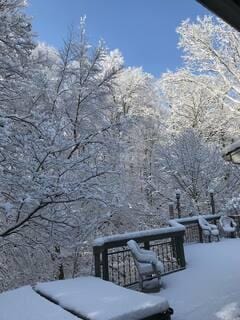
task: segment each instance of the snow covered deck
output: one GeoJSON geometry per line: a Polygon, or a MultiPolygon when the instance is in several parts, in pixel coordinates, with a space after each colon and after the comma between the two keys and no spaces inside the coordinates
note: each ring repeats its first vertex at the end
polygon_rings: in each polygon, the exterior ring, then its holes
{"type": "Polygon", "coordinates": [[[119,287],[111,283],[96,278],[90,277],[40,284],[35,288],[43,294],[60,305],[57,305],[41,297],[28,286],[4,293],[0,295],[0,320],[56,320],[70,320],[80,319],[65,310],[67,310],[81,317],[98,320],[117,319],[137,319],[167,310],[169,304],[174,310],[171,320],[240,320],[240,239],[228,239],[217,242],[186,245],[185,249],[187,264],[187,268],[182,271],[168,275],[163,278],[163,287],[159,294],[144,294],[119,287]]]}
{"type": "Polygon", "coordinates": [[[171,306],[174,310],[174,314],[171,320],[214,320],[218,319],[227,320],[240,320],[240,239],[226,239],[219,242],[199,244],[186,245],[185,250],[187,265],[185,270],[163,277],[163,283],[164,289],[161,290],[160,295],[166,298],[171,306]]]}

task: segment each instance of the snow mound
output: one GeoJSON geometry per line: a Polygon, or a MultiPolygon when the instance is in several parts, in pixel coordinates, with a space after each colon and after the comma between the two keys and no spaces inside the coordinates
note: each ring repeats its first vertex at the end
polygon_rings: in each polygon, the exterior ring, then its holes
{"type": "Polygon", "coordinates": [[[220,311],[216,314],[219,319],[224,320],[240,320],[240,305],[234,302],[227,305],[220,311]]]}

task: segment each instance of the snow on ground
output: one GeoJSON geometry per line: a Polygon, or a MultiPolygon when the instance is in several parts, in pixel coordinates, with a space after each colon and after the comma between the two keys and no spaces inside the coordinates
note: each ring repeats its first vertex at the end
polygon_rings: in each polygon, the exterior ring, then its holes
{"type": "Polygon", "coordinates": [[[43,295],[50,298],[64,308],[82,316],[92,320],[134,320],[149,316],[166,311],[169,307],[168,302],[164,298],[146,294],[123,288],[112,283],[93,277],[82,277],[80,278],[70,279],[38,284],[35,289],[43,295]]]}
{"type": "Polygon", "coordinates": [[[164,289],[161,290],[160,295],[168,299],[170,305],[174,310],[173,320],[240,320],[240,239],[226,239],[219,242],[199,244],[186,245],[185,250],[187,265],[186,270],[171,274],[167,276],[163,277],[163,283],[164,289]]]}
{"type": "Polygon", "coordinates": [[[3,320],[80,320],[76,317],[64,310],[60,307],[50,302],[33,291],[30,286],[26,286],[18,289],[13,290],[0,294],[0,319],[3,320]]]}

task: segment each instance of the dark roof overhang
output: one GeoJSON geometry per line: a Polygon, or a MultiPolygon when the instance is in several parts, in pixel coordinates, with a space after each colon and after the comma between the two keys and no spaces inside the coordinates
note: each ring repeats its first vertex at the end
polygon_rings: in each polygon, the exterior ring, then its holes
{"type": "Polygon", "coordinates": [[[240,0],[196,0],[208,9],[214,13],[237,30],[240,31],[240,0]]]}

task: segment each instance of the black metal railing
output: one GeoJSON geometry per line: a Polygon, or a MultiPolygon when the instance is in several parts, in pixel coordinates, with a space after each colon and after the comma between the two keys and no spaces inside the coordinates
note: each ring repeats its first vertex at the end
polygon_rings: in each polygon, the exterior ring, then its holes
{"type": "Polygon", "coordinates": [[[95,276],[111,281],[122,286],[129,286],[138,282],[138,277],[132,256],[127,246],[127,241],[133,239],[146,249],[152,249],[163,263],[164,267],[164,274],[168,274],[185,268],[185,260],[183,244],[184,240],[185,227],[180,225],[175,222],[171,222],[172,227],[144,231],[112,236],[101,238],[95,240],[93,249],[95,265],[95,276]]]}
{"type": "MultiPolygon", "coordinates": [[[[204,242],[205,240],[204,236],[198,222],[198,216],[169,220],[170,227],[123,234],[110,236],[96,239],[94,242],[93,250],[94,258],[95,276],[108,280],[122,286],[129,286],[138,282],[138,277],[134,262],[132,255],[127,246],[127,242],[132,239],[138,242],[140,246],[146,249],[150,249],[154,251],[162,262],[164,266],[164,270],[163,275],[184,269],[186,264],[184,250],[184,243],[193,243],[204,242]]],[[[209,222],[217,224],[221,215],[204,215],[204,218],[209,222]]]]}
{"type": "MultiPolygon", "coordinates": [[[[186,243],[194,243],[203,242],[206,240],[203,234],[198,222],[198,217],[200,216],[192,216],[194,217],[189,217],[177,219],[175,221],[184,226],[185,226],[185,230],[184,241],[186,243]]],[[[218,221],[221,216],[220,214],[215,214],[213,215],[201,215],[209,222],[218,225],[218,221]]]]}

